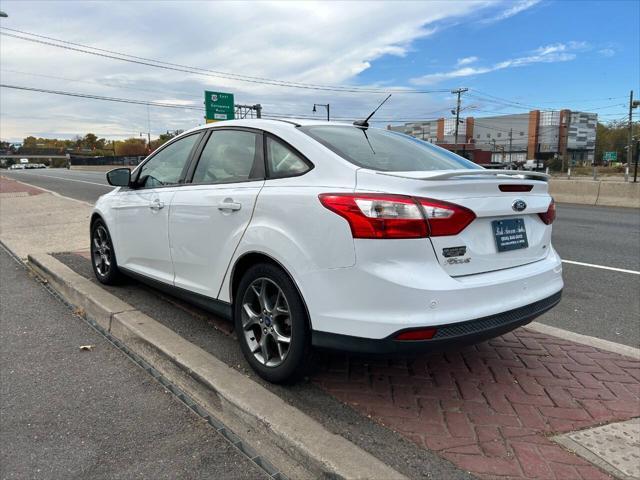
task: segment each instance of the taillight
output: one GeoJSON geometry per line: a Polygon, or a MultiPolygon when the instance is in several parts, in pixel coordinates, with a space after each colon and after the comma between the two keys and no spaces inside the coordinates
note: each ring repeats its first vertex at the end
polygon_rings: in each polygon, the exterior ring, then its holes
{"type": "Polygon", "coordinates": [[[432,236],[457,235],[475,218],[475,214],[467,208],[446,202],[430,199],[388,194],[355,194],[327,193],[319,195],[319,199],[325,207],[346,219],[349,224],[354,238],[373,238],[384,239],[417,238],[432,236]]]}
{"type": "Polygon", "coordinates": [[[427,227],[419,207],[415,201],[410,197],[398,195],[374,194],[320,194],[319,199],[324,206],[346,219],[351,227],[353,238],[418,238],[427,236],[427,227]]]}
{"type": "Polygon", "coordinates": [[[538,214],[540,218],[544,223],[548,225],[552,224],[556,217],[556,206],[553,198],[552,198],[547,211],[543,213],[538,214]]]}
{"type": "Polygon", "coordinates": [[[429,340],[433,338],[437,331],[437,328],[420,328],[402,332],[396,335],[395,340],[406,341],[429,340]]]}
{"type": "Polygon", "coordinates": [[[422,206],[428,222],[430,232],[430,236],[441,236],[456,235],[466,228],[476,217],[474,212],[462,206],[442,201],[425,198],[416,198],[422,206]]]}

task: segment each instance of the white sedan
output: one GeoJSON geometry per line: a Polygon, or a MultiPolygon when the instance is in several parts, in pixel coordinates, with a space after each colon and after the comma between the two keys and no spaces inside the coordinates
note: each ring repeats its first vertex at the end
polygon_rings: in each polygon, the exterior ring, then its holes
{"type": "Polygon", "coordinates": [[[544,173],[486,170],[442,148],[398,133],[365,126],[312,121],[238,120],[197,127],[164,144],[132,172],[122,167],[106,174],[110,184],[118,187],[98,200],[91,219],[91,252],[96,279],[110,285],[122,274],[134,277],[233,320],[245,358],[261,377],[273,382],[292,381],[306,370],[313,347],[372,353],[427,351],[455,347],[494,337],[527,323],[559,302],[563,286],[561,260],[550,243],[555,210],[544,173]]]}

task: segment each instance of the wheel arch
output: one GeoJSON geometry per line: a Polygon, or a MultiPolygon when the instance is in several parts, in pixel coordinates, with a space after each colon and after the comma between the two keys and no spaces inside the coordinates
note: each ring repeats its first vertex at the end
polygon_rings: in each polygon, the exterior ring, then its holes
{"type": "Polygon", "coordinates": [[[106,226],[106,223],[104,219],[100,213],[98,212],[93,212],[90,219],[90,232],[93,227],[93,224],[96,222],[94,221],[101,220],[106,226]]]}
{"type": "Polygon", "coordinates": [[[271,256],[263,252],[255,251],[245,253],[238,258],[234,264],[231,271],[229,285],[229,291],[231,304],[233,305],[237,290],[241,279],[244,274],[250,267],[259,263],[268,263],[273,265],[280,269],[289,277],[302,301],[306,314],[309,330],[311,333],[312,327],[312,321],[306,301],[296,281],[293,276],[283,264],[271,256]]]}

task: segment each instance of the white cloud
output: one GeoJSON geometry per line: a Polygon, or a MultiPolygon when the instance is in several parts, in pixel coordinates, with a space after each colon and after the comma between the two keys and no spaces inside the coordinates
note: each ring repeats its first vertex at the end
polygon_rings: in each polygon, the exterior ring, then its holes
{"type": "Polygon", "coordinates": [[[492,23],[504,20],[514,16],[538,4],[542,0],[521,0],[516,2],[511,2],[511,6],[498,14],[498,15],[488,18],[482,20],[481,23],[492,23]]]}
{"type": "Polygon", "coordinates": [[[564,62],[573,60],[577,57],[574,52],[587,46],[586,42],[570,42],[566,43],[558,43],[542,46],[536,49],[529,55],[505,60],[488,66],[468,67],[460,67],[460,63],[456,68],[447,72],[441,72],[424,75],[410,80],[414,85],[432,85],[443,81],[448,80],[484,74],[509,68],[525,66],[538,63],[549,63],[564,62]]]}
{"type": "Polygon", "coordinates": [[[616,51],[612,48],[604,48],[604,49],[597,50],[599,54],[605,57],[611,57],[615,55],[616,53],[616,51]]]}
{"type": "Polygon", "coordinates": [[[471,56],[467,57],[461,58],[457,60],[457,65],[460,66],[466,65],[477,62],[480,59],[476,56],[471,56]]]}
{"type": "MultiPolygon", "coordinates": [[[[387,55],[402,57],[410,51],[415,40],[434,34],[442,21],[475,21],[475,16],[484,9],[495,6],[497,0],[421,2],[158,2],[151,8],[148,2],[7,2],[2,3],[10,17],[2,21],[4,26],[145,57],[214,70],[316,84],[351,84],[380,57],[387,55]]],[[[0,42],[3,83],[145,100],[170,99],[185,105],[200,104],[204,89],[235,92],[237,103],[263,103],[265,113],[310,112],[312,103],[331,103],[331,112],[337,116],[363,115],[383,98],[382,94],[353,94],[282,88],[233,80],[160,70],[36,44],[2,36],[0,42]],[[55,75],[77,81],[12,74],[8,70],[55,75]]],[[[0,89],[1,138],[19,139],[29,134],[47,135],[49,131],[72,136],[91,128],[101,135],[130,131],[136,135],[147,128],[147,111],[144,107],[0,89]]],[[[173,128],[188,128],[202,122],[202,114],[196,111],[163,109],[151,107],[151,131],[156,134],[173,128]]],[[[418,104],[412,95],[395,95],[389,104],[406,116],[442,108],[447,100],[426,98],[418,104]]],[[[395,88],[386,78],[384,88],[395,88]]]]}

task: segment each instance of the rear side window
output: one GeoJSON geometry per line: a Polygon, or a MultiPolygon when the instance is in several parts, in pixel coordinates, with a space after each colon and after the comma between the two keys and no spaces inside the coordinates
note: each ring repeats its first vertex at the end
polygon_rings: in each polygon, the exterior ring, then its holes
{"type": "Polygon", "coordinates": [[[282,143],[268,136],[266,142],[267,150],[267,156],[268,170],[271,178],[278,178],[301,175],[310,169],[310,166],[296,153],[282,143]]]}
{"type": "Polygon", "coordinates": [[[226,183],[239,182],[262,178],[262,172],[264,168],[262,164],[262,155],[258,154],[261,150],[261,135],[251,132],[236,130],[219,130],[212,133],[201,155],[193,177],[192,183],[226,183]]]}
{"type": "Polygon", "coordinates": [[[299,129],[351,163],[364,168],[380,171],[423,171],[465,169],[477,169],[481,167],[455,154],[444,149],[410,136],[387,130],[372,128],[364,129],[353,126],[330,126],[322,125],[301,127],[299,129]]]}

